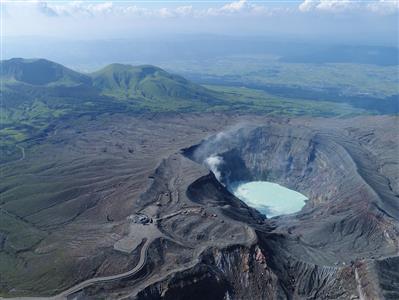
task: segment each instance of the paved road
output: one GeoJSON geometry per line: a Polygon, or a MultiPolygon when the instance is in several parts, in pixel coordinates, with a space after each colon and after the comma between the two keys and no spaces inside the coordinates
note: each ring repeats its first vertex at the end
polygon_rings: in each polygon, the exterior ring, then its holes
{"type": "MultiPolygon", "coordinates": [[[[92,278],[82,282],[70,288],[55,296],[49,297],[28,297],[6,298],[0,298],[0,299],[27,300],[37,300],[41,299],[46,300],[65,300],[69,296],[81,290],[97,283],[109,282],[110,281],[118,280],[129,277],[133,275],[141,270],[145,264],[147,260],[147,251],[149,247],[153,240],[147,240],[143,246],[141,250],[140,259],[137,265],[132,269],[128,271],[123,273],[110,276],[106,276],[102,277],[92,278]]],[[[250,244],[256,242],[257,237],[255,232],[250,226],[245,226],[249,236],[247,243],[250,244]]],[[[212,243],[207,244],[209,245],[205,245],[197,251],[197,256],[208,247],[216,246],[212,243]]],[[[192,267],[198,261],[198,257],[191,265],[192,267]]],[[[176,269],[169,272],[171,273],[180,271],[176,269]]],[[[188,210],[196,210],[196,208],[189,208],[188,210]]],[[[170,217],[175,214],[171,214],[164,217],[170,217]]],[[[186,267],[181,268],[182,270],[188,268],[186,267]]],[[[187,208],[183,210],[187,211],[187,208]]],[[[181,213],[181,211],[178,212],[181,213]]]]}
{"type": "Polygon", "coordinates": [[[146,262],[147,258],[147,251],[149,247],[153,240],[147,240],[143,246],[138,264],[132,269],[126,272],[120,274],[109,276],[100,277],[89,279],[78,284],[70,288],[55,296],[47,297],[28,297],[6,298],[0,298],[1,299],[26,300],[37,300],[41,299],[46,300],[62,300],[67,299],[67,297],[77,292],[94,284],[102,282],[107,282],[111,281],[118,280],[129,277],[133,275],[142,269],[146,262]]]}

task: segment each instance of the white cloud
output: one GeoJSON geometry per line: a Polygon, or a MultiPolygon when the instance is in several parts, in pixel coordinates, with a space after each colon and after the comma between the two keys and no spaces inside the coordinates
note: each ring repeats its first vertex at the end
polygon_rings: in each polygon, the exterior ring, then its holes
{"type": "Polygon", "coordinates": [[[170,8],[162,8],[154,10],[147,10],[146,13],[149,16],[155,16],[153,17],[159,16],[165,18],[170,18],[183,17],[192,16],[194,12],[192,6],[178,6],[180,7],[170,8]]]}
{"type": "Polygon", "coordinates": [[[319,4],[317,6],[318,9],[326,11],[333,11],[337,12],[340,11],[344,11],[348,9],[352,9],[358,6],[359,4],[353,1],[345,0],[330,0],[332,1],[321,0],[319,4]]]}
{"type": "Polygon", "coordinates": [[[399,0],[378,0],[366,1],[356,0],[358,1],[350,0],[305,0],[299,5],[298,9],[302,12],[318,11],[323,12],[332,12],[336,13],[343,12],[367,12],[383,14],[388,14],[397,13],[399,8],[399,0]]]}
{"type": "Polygon", "coordinates": [[[357,8],[361,5],[359,1],[347,0],[305,0],[304,2],[299,5],[299,10],[303,12],[318,10],[321,11],[327,11],[336,12],[348,10],[352,9],[357,8]]]}
{"type": "Polygon", "coordinates": [[[392,14],[399,11],[399,0],[378,0],[380,1],[373,2],[368,4],[367,7],[370,11],[380,14],[392,14]]]}
{"type": "Polygon", "coordinates": [[[193,7],[191,6],[181,6],[179,7],[178,7],[174,10],[176,11],[178,15],[185,16],[187,16],[192,15],[193,11],[193,7]]]}
{"type": "Polygon", "coordinates": [[[112,2],[94,3],[86,3],[83,1],[70,1],[72,2],[64,3],[38,2],[38,7],[39,11],[49,16],[75,16],[80,15],[93,16],[101,14],[105,14],[114,12],[114,6],[112,2]]]}
{"type": "Polygon", "coordinates": [[[52,8],[49,8],[46,2],[38,2],[37,5],[38,10],[42,13],[46,15],[51,17],[55,16],[59,16],[58,15],[52,8]]]}
{"type": "Polygon", "coordinates": [[[286,7],[276,7],[278,6],[271,7],[264,5],[255,4],[251,3],[247,0],[238,0],[240,1],[235,1],[224,5],[219,7],[213,7],[208,9],[204,11],[196,11],[193,15],[202,16],[235,16],[239,15],[246,16],[268,16],[272,15],[277,12],[284,13],[291,11],[286,7]]]}
{"type": "Polygon", "coordinates": [[[148,8],[119,2],[115,4],[111,1],[102,3],[89,3],[82,1],[59,2],[43,1],[36,2],[38,11],[47,16],[85,16],[108,15],[122,15],[141,16],[166,18],[187,17],[187,16],[194,17],[219,16],[225,15],[250,14],[258,15],[262,14],[267,15],[272,11],[264,5],[257,5],[249,3],[247,0],[238,0],[218,7],[204,8],[198,8],[194,9],[192,5],[188,5],[173,7],[160,7],[148,8]]]}
{"type": "Polygon", "coordinates": [[[89,3],[82,1],[75,1],[59,3],[54,3],[41,1],[37,3],[37,8],[39,12],[47,16],[61,16],[59,17],[71,16],[75,17],[82,16],[114,15],[117,16],[134,16],[155,17],[168,18],[184,16],[190,16],[195,13],[192,6],[167,7],[155,8],[151,9],[137,6],[138,5],[115,4],[111,1],[102,3],[89,3]]]}
{"type": "Polygon", "coordinates": [[[315,0],[306,0],[300,4],[298,8],[299,8],[300,11],[305,12],[313,10],[315,6],[317,1],[315,0]]]}
{"type": "MultiPolygon", "coordinates": [[[[174,4],[168,5],[160,3],[158,6],[144,6],[140,4],[134,4],[127,2],[99,2],[71,1],[59,2],[48,0],[50,1],[30,1],[31,6],[41,15],[49,17],[100,17],[107,16],[133,18],[138,19],[139,17],[150,18],[170,19],[175,18],[201,18],[225,16],[261,17],[280,16],[285,16],[290,13],[305,12],[345,13],[352,12],[364,12],[384,15],[398,13],[399,9],[399,0],[373,0],[369,1],[355,0],[305,0],[298,6],[290,4],[269,5],[252,2],[249,0],[239,0],[217,6],[213,5],[210,7],[186,5],[179,6],[174,4]]],[[[10,4],[23,10],[26,10],[27,5],[18,1],[15,2],[8,0],[6,5],[10,4]]]]}
{"type": "Polygon", "coordinates": [[[248,4],[247,0],[240,0],[238,1],[229,3],[225,5],[220,8],[221,11],[232,12],[230,13],[239,12],[245,10],[250,10],[252,5],[248,4]]]}
{"type": "Polygon", "coordinates": [[[367,41],[367,36],[372,34],[376,40],[394,44],[397,34],[397,23],[398,1],[378,0],[352,2],[340,0],[303,0],[294,3],[285,1],[279,3],[263,2],[252,0],[230,0],[231,2],[194,3],[188,6],[185,2],[154,2],[150,5],[142,2],[107,0],[102,2],[88,1],[59,1],[45,0],[24,2],[8,0],[1,0],[3,9],[2,17],[5,21],[4,36],[21,36],[31,35],[80,38],[116,37],[157,35],[167,33],[205,33],[234,35],[259,34],[281,35],[286,34],[300,36],[331,36],[337,39],[352,39],[355,31],[358,38],[367,41]],[[313,14],[320,14],[322,18],[313,18],[313,14]],[[341,13],[343,17],[338,19],[341,13]]]}
{"type": "Polygon", "coordinates": [[[159,17],[160,16],[165,18],[166,17],[172,17],[174,16],[173,11],[167,8],[162,8],[158,10],[159,17]]]}

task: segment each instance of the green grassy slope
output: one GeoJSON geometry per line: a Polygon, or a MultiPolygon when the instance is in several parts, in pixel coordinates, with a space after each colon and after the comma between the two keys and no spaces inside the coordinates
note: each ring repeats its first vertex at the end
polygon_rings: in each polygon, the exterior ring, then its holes
{"type": "Polygon", "coordinates": [[[42,59],[26,59],[16,58],[8,60],[1,61],[0,75],[1,83],[0,95],[2,100],[2,106],[0,112],[0,153],[2,158],[14,159],[18,157],[20,152],[15,146],[16,144],[44,134],[49,127],[63,118],[71,118],[85,114],[94,116],[105,113],[140,113],[146,111],[174,111],[203,110],[205,106],[222,101],[217,99],[220,94],[188,81],[182,77],[168,73],[159,68],[152,66],[134,66],[113,64],[95,73],[89,75],[81,74],[56,63],[42,59]]]}
{"type": "Polygon", "coordinates": [[[81,74],[56,63],[42,59],[31,60],[18,58],[2,61],[0,75],[2,83],[0,91],[2,102],[0,129],[0,153],[3,160],[18,159],[20,152],[15,145],[46,133],[49,127],[64,118],[72,118],[83,115],[94,117],[106,113],[180,112],[234,111],[242,113],[246,112],[288,116],[306,115],[311,116],[339,116],[367,113],[361,109],[356,109],[344,103],[335,103],[302,99],[289,99],[252,89],[224,86],[202,86],[189,81],[180,76],[169,73],[157,67],[148,65],[134,67],[129,65],[113,64],[89,75],[81,74]]]}
{"type": "Polygon", "coordinates": [[[169,73],[157,67],[149,65],[138,66],[136,67],[128,65],[118,64],[112,64],[92,74],[94,86],[100,90],[104,94],[120,98],[143,98],[163,100],[165,99],[198,100],[209,102],[217,98],[217,94],[199,85],[192,83],[180,76],[169,73]]]}
{"type": "Polygon", "coordinates": [[[91,85],[91,77],[78,73],[59,64],[43,59],[33,59],[13,58],[13,59],[1,61],[1,69],[0,76],[3,81],[9,84],[14,83],[22,83],[34,85],[45,86],[61,85],[70,86],[83,85],[81,84],[91,85]]]}

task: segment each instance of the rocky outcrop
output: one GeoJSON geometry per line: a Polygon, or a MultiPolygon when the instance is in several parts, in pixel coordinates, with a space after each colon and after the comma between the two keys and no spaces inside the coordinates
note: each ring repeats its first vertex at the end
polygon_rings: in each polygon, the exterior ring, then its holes
{"type": "Polygon", "coordinates": [[[277,277],[268,266],[266,259],[259,247],[255,246],[250,248],[237,246],[221,249],[213,248],[208,250],[201,255],[201,260],[196,266],[191,269],[175,274],[164,281],[151,286],[141,292],[137,295],[137,299],[207,299],[269,299],[286,298],[283,290],[279,285],[277,277]]]}

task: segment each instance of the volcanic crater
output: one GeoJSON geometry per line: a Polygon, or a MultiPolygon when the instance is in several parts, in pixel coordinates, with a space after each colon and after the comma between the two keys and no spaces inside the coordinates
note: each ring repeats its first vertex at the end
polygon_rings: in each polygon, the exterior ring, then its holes
{"type": "MultiPolygon", "coordinates": [[[[381,146],[376,149],[376,143],[384,144],[383,140],[376,139],[376,131],[360,133],[355,127],[344,130],[316,123],[311,126],[296,124],[270,124],[266,126],[246,125],[216,134],[199,144],[185,150],[185,154],[191,159],[210,168],[214,176],[206,177],[208,181],[218,181],[228,194],[229,186],[237,182],[266,181],[275,182],[307,195],[309,200],[300,212],[259,221],[254,227],[257,233],[259,246],[270,260],[270,266],[287,285],[282,290],[294,292],[288,298],[297,293],[306,298],[353,298],[366,296],[372,298],[397,298],[398,287],[392,278],[389,285],[383,282],[380,266],[398,266],[399,229],[398,225],[399,209],[398,182],[392,167],[395,159],[382,152],[381,146]],[[364,267],[369,269],[368,279],[359,279],[359,274],[364,267]],[[344,277],[353,272],[351,280],[344,277]],[[354,285],[360,295],[356,297],[354,285]]],[[[209,182],[202,178],[190,186],[187,192],[191,199],[199,199],[201,194],[207,194],[209,182]]],[[[250,297],[267,297],[260,290],[250,297]]],[[[230,208],[225,208],[226,215],[231,214],[230,208]]]]}
{"type": "MultiPolygon", "coordinates": [[[[121,299],[360,299],[399,299],[399,210],[398,145],[396,132],[398,117],[363,117],[348,119],[265,119],[260,116],[194,115],[190,117],[163,116],[156,119],[112,119],[116,133],[105,135],[108,125],[94,119],[89,127],[77,125],[60,128],[47,147],[79,154],[79,162],[85,166],[91,157],[102,163],[94,166],[89,175],[96,177],[100,171],[104,179],[98,187],[105,196],[72,218],[63,220],[63,226],[53,225],[54,231],[36,245],[35,259],[51,257],[50,249],[58,235],[63,235],[66,254],[72,247],[80,259],[70,258],[68,268],[75,274],[76,282],[64,288],[52,282],[52,291],[65,290],[54,297],[84,299],[112,298],[121,299]],[[275,182],[309,197],[302,210],[297,213],[268,218],[233,195],[228,189],[233,182],[247,182],[256,180],[275,182]],[[84,220],[90,220],[91,240],[83,235],[76,241],[76,231],[84,220]],[[99,267],[95,270],[81,271],[82,254],[85,261],[97,260],[99,267]],[[113,263],[119,256],[125,259],[132,255],[136,258],[127,266],[120,267],[113,263]],[[101,263],[101,257],[92,254],[105,249],[113,255],[101,263]],[[71,139],[71,150],[56,142],[62,137],[71,139]],[[107,181],[107,176],[114,178],[116,173],[123,177],[123,182],[107,181]],[[111,174],[104,172],[103,165],[110,162],[112,152],[111,174]],[[146,237],[139,241],[133,241],[139,230],[146,237]],[[217,158],[211,166],[208,157],[217,158]],[[75,130],[81,131],[81,135],[71,134],[75,130]],[[133,244],[138,246],[135,250],[128,248],[133,244]],[[107,151],[98,152],[106,145],[107,151]],[[134,149],[133,155],[126,149],[134,149]]],[[[26,162],[42,152],[37,150],[26,156],[26,162]]],[[[62,164],[64,178],[68,175],[69,163],[62,164]]],[[[43,295],[43,291],[31,289],[30,294],[43,295]]],[[[57,213],[56,206],[51,208],[55,217],[57,213]]],[[[28,261],[27,267],[36,263],[28,261]]]]}

